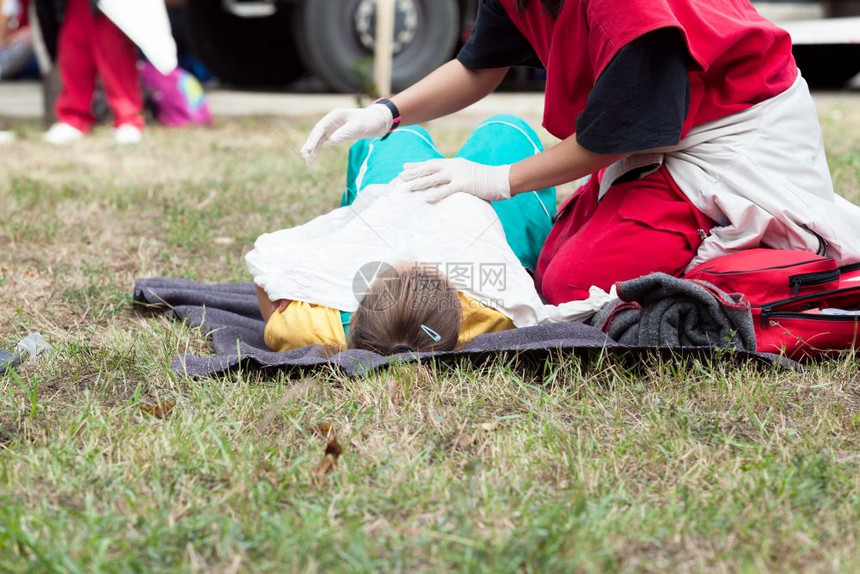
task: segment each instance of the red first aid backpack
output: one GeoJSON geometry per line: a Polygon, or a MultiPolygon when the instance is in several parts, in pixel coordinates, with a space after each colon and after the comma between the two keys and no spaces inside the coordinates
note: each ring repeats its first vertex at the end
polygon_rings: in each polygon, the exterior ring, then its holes
{"type": "Polygon", "coordinates": [[[690,271],[684,278],[706,281],[729,293],[743,293],[751,304],[758,352],[784,353],[793,360],[860,347],[860,264],[839,267],[833,258],[797,251],[760,248],[741,251],[711,260],[690,271]]]}

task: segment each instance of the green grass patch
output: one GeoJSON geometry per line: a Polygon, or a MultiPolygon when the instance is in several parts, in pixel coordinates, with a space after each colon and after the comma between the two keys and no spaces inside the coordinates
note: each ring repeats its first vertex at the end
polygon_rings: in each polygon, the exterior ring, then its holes
{"type": "MultiPolygon", "coordinates": [[[[640,361],[562,356],[529,367],[501,357],[484,365],[399,365],[352,381],[330,371],[303,377],[243,370],[201,381],[175,374],[172,358],[211,352],[206,333],[130,307],[134,278],[164,275],[217,282],[248,280],[242,258],[260,233],[305,221],[338,205],[346,160],[346,148],[326,149],[312,172],[294,155],[310,125],[263,118],[223,120],[212,130],[148,130],[142,146],[133,150],[116,147],[104,130],[73,148],[52,149],[39,142],[36,127],[22,122],[19,142],[5,148],[0,171],[0,204],[6,206],[0,231],[0,347],[9,348],[30,331],[42,331],[55,351],[0,380],[0,571],[93,572],[263,571],[475,572],[736,571],[852,572],[860,568],[860,368],[853,354],[797,372],[763,369],[719,357],[713,361],[650,358],[640,361]],[[317,432],[321,424],[333,429],[342,451],[332,473],[317,477],[327,440],[317,432]]],[[[860,111],[838,103],[821,111],[836,187],[856,202],[860,197],[860,130],[860,111]]],[[[466,136],[466,127],[435,132],[442,149],[453,152],[466,136]]]]}

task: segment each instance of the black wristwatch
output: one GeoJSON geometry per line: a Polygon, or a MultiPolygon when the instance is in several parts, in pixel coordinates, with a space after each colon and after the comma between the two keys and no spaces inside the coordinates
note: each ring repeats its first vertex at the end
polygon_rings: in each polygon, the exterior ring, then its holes
{"type": "Polygon", "coordinates": [[[372,103],[377,104],[381,104],[387,107],[391,111],[393,120],[392,119],[392,124],[389,130],[383,138],[388,136],[392,132],[397,129],[401,121],[401,116],[399,110],[395,104],[388,98],[380,97],[372,103]]]}

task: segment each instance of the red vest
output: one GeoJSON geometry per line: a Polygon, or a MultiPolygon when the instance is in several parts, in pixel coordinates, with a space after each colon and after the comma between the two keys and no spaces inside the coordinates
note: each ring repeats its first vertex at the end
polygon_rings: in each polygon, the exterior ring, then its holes
{"type": "Polygon", "coordinates": [[[757,13],[748,0],[567,0],[555,21],[544,9],[540,0],[531,0],[523,14],[516,7],[516,0],[500,0],[510,18],[531,44],[547,70],[544,127],[558,138],[566,138],[575,132],[576,117],[584,110],[588,96],[597,79],[621,48],[642,35],[660,28],[673,27],[681,31],[693,61],[690,65],[690,105],[683,135],[692,127],[734,114],[781,93],[792,85],[798,73],[791,51],[790,35],[757,13]]]}

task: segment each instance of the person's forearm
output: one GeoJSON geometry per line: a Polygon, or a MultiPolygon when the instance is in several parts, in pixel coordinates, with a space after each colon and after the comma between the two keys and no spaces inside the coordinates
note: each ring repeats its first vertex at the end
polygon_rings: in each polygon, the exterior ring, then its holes
{"type": "Polygon", "coordinates": [[[460,110],[474,103],[492,92],[499,84],[509,68],[497,68],[482,70],[470,70],[455,59],[445,64],[412,86],[391,98],[401,113],[401,125],[410,125],[434,119],[460,110]]]}
{"type": "Polygon", "coordinates": [[[591,152],[579,145],[574,134],[548,150],[512,165],[509,174],[509,179],[512,195],[524,192],[542,189],[574,181],[599,170],[624,157],[624,155],[604,155],[591,152]]]}

